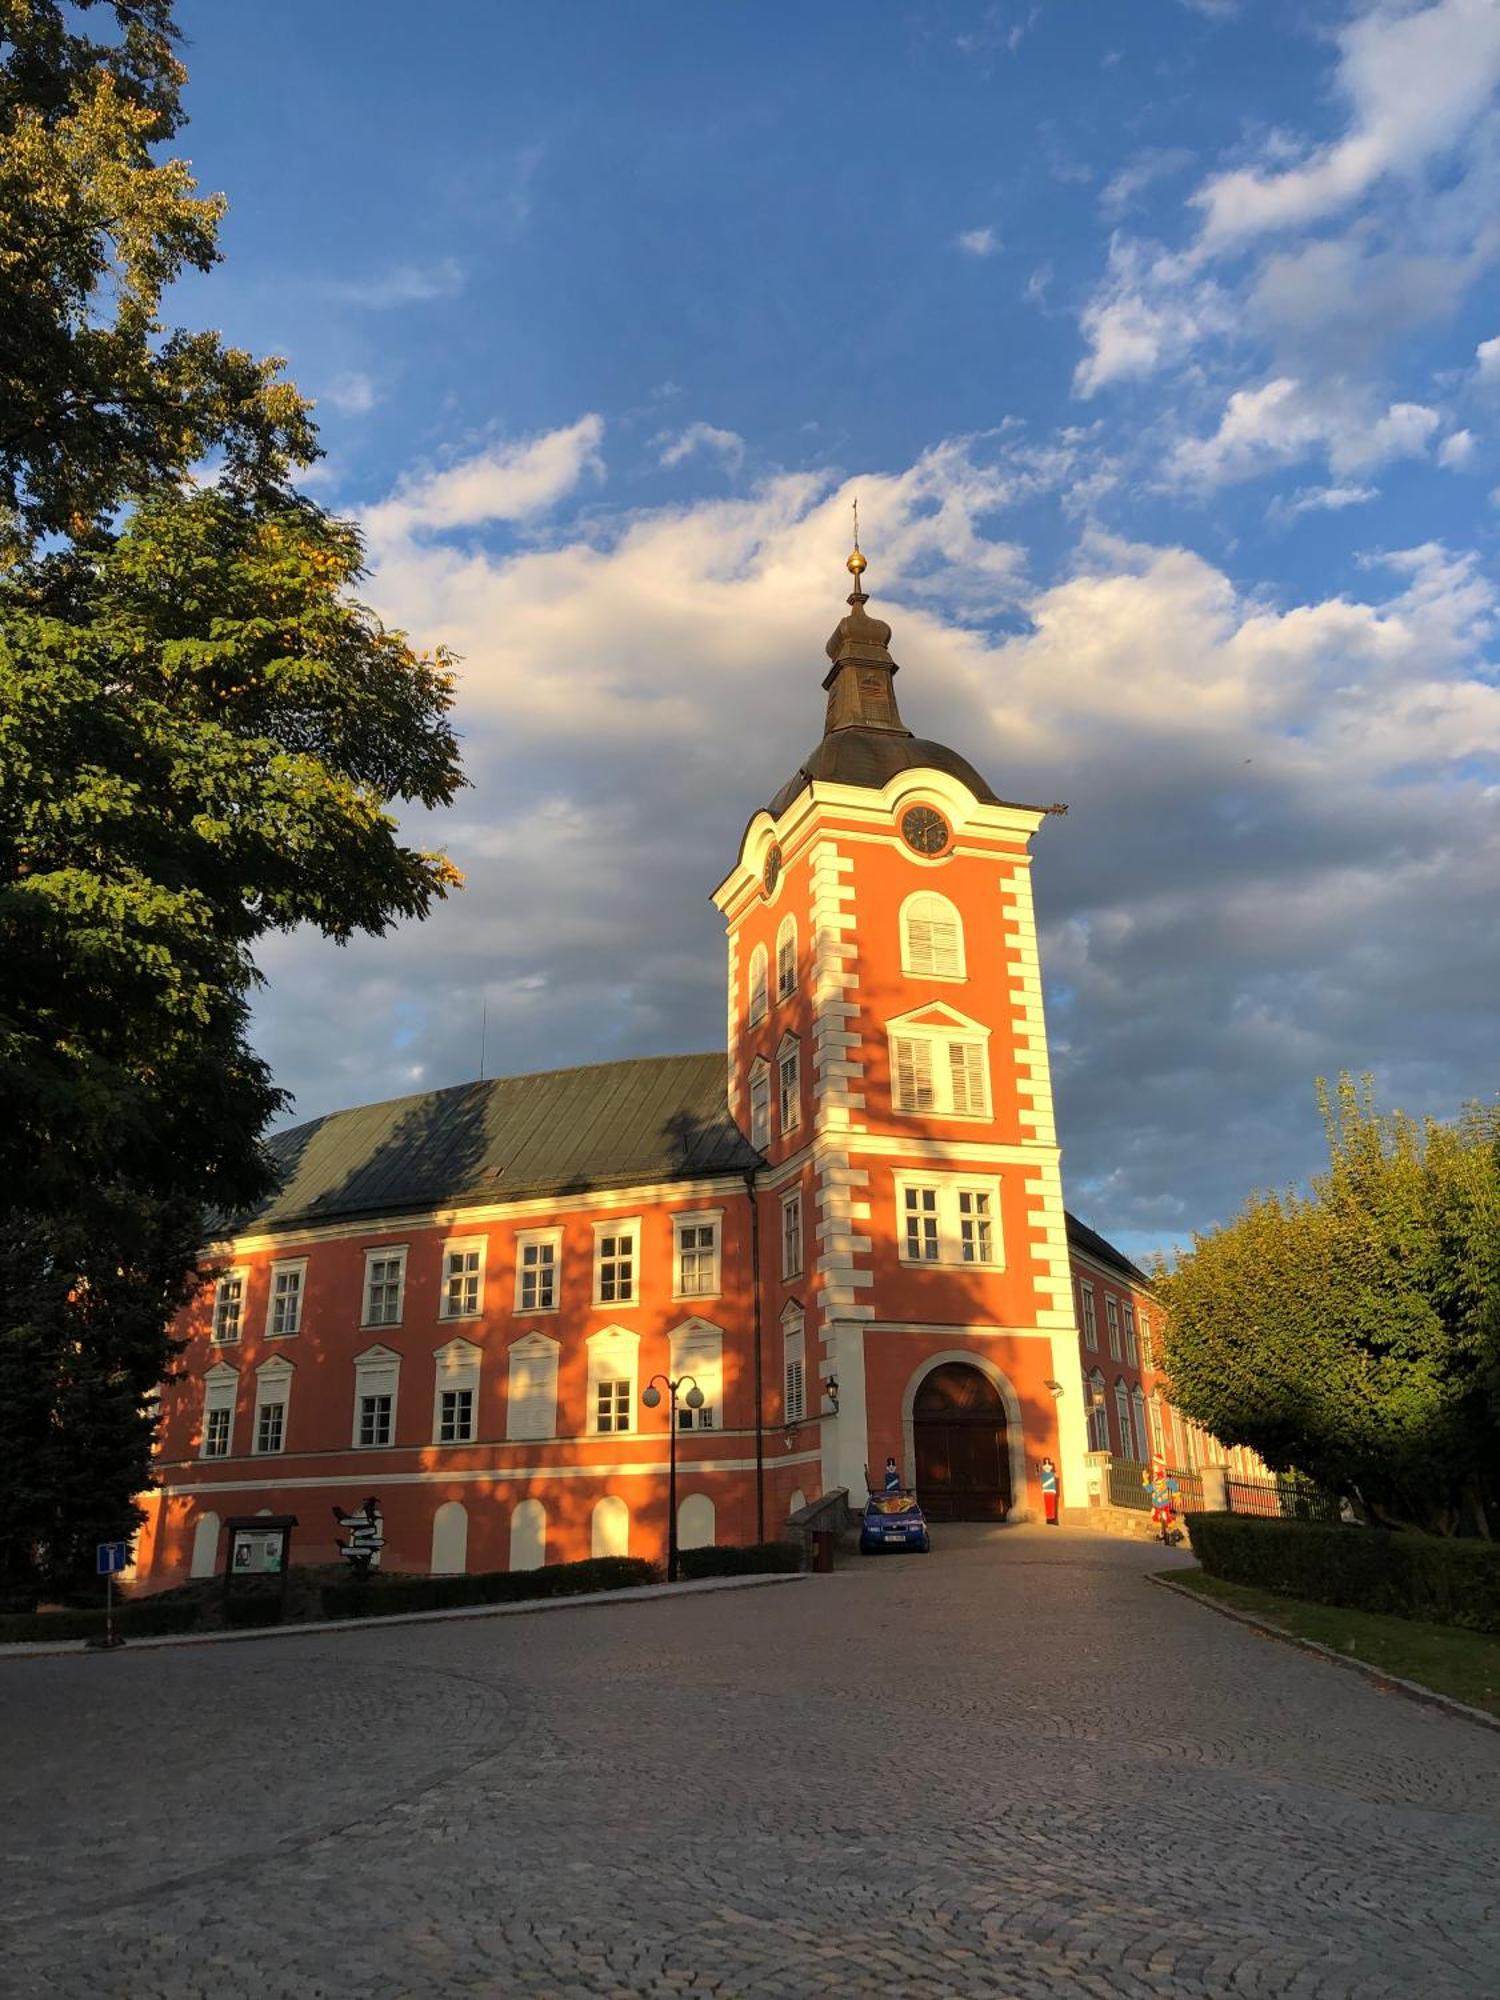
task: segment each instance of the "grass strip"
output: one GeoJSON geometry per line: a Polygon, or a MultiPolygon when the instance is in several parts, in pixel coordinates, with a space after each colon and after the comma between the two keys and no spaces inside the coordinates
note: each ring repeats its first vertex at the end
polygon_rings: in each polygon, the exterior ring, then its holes
{"type": "Polygon", "coordinates": [[[1197,1571],[1173,1570],[1164,1574],[1173,1585],[1266,1620],[1294,1636],[1314,1641],[1337,1653],[1500,1717],[1500,1636],[1361,1611],[1332,1607],[1218,1579],[1197,1571]]]}

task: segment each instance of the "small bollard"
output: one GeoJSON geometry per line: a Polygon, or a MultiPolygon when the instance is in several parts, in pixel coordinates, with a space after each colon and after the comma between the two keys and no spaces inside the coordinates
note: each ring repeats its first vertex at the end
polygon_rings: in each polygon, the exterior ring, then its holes
{"type": "Polygon", "coordinates": [[[832,1574],[834,1569],[834,1558],[835,1536],[831,1530],[814,1530],[812,1534],[813,1559],[812,1569],[815,1574],[832,1574]]]}

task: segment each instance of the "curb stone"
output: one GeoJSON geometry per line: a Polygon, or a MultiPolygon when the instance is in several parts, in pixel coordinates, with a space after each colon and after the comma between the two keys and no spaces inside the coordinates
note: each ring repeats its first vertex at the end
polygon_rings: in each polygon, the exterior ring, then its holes
{"type": "Polygon", "coordinates": [[[1178,1596],[1328,1662],[1354,1672],[1387,1691],[1393,1691],[1423,1705],[1433,1707],[1492,1731],[1500,1731],[1500,1716],[1466,1704],[1421,1684],[1392,1674],[1372,1664],[1295,1633],[1260,1616],[1184,1587],[1163,1573],[1148,1573],[1147,1581],[1178,1596]]]}
{"type": "Polygon", "coordinates": [[[279,1624],[264,1628],[154,1636],[122,1643],[107,1655],[84,1640],[0,1644],[0,1665],[9,1660],[98,1653],[102,1657],[166,1648],[356,1632],[480,1617],[532,1615],[627,1602],[666,1603],[682,1596],[800,1582],[806,1574],[793,1572],[702,1579],[670,1585],[658,1584],[510,1603],[460,1606],[423,1612],[392,1613],[376,1616],[279,1624]]]}

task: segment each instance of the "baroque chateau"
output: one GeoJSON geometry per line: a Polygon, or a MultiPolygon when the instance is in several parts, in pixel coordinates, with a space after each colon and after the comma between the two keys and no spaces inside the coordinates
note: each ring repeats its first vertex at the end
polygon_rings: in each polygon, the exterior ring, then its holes
{"type": "Polygon", "coordinates": [[[222,1569],[230,1516],[296,1515],[295,1560],[335,1560],[339,1511],[379,1501],[387,1567],[417,1571],[501,1570],[622,1552],[661,1559],[667,1546],[669,1397],[643,1402],[653,1377],[690,1378],[703,1399],[678,1405],[678,1528],[682,1546],[775,1537],[801,1508],[842,1487],[857,1506],[890,1457],[934,1520],[1041,1518],[1041,1461],[1055,1461],[1065,1510],[1098,1496],[1102,1455],[1195,1464],[1200,1445],[1166,1403],[1152,1367],[1153,1300],[1139,1271],[1064,1209],[1031,885],[1031,843],[1051,810],[1003,800],[960,754],[911,733],[898,708],[890,626],[869,614],[857,548],[847,612],[828,641],[824,733],[804,763],[752,819],[714,899],[727,927],[727,1064],[720,1053],[641,1059],[453,1087],[329,1116],[278,1135],[279,1192],[207,1255],[216,1276],[177,1328],[187,1344],[163,1393],[157,1479],[136,1553],[139,1584],[157,1588],[222,1569]]]}

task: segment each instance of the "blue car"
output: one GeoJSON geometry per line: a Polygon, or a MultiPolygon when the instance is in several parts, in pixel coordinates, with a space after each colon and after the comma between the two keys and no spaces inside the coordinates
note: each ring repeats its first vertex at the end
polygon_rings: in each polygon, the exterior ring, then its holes
{"type": "Polygon", "coordinates": [[[930,1553],[931,1541],[926,1518],[913,1493],[870,1493],[861,1522],[860,1552],[866,1555],[889,1550],[899,1550],[922,1553],[930,1553]]]}

